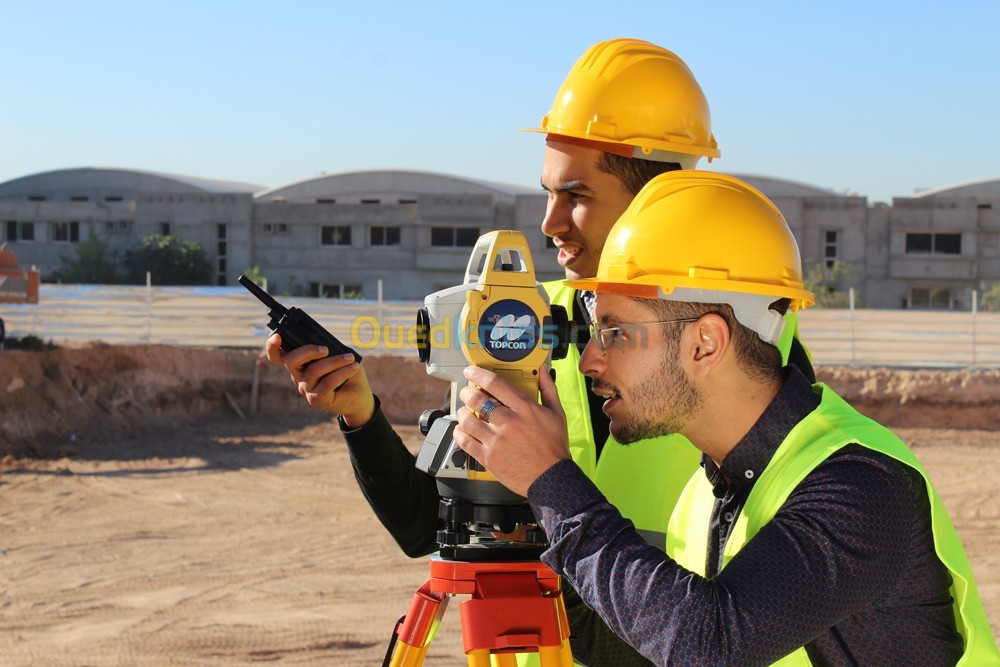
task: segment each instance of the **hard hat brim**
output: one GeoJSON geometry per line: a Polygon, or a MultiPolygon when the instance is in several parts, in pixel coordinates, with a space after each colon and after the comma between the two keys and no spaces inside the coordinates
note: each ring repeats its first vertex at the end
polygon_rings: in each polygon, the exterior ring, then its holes
{"type": "MultiPolygon", "coordinates": [[[[702,278],[678,278],[667,284],[661,279],[651,276],[646,276],[629,282],[606,282],[597,277],[586,278],[566,281],[568,286],[578,290],[616,294],[648,299],[658,299],[663,294],[671,294],[675,289],[682,288],[749,294],[762,294],[761,284],[728,280],[713,284],[702,278]]],[[[790,308],[794,311],[807,308],[815,304],[815,294],[795,285],[775,285],[765,293],[775,299],[788,298],[790,302],[790,308]]]]}
{"type": "Polygon", "coordinates": [[[609,144],[630,146],[644,150],[659,150],[690,155],[701,156],[714,159],[721,157],[721,151],[717,148],[705,146],[686,145],[678,142],[662,141],[646,139],[640,140],[617,140],[604,137],[600,137],[584,132],[562,129],[557,130],[540,127],[536,128],[519,128],[517,132],[548,134],[596,142],[600,144],[609,144]]]}

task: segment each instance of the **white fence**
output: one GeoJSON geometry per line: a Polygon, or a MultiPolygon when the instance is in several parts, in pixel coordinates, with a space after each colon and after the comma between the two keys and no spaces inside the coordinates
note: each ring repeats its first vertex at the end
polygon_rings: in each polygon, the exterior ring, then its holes
{"type": "MultiPolygon", "coordinates": [[[[243,288],[42,285],[39,304],[0,304],[0,317],[6,322],[7,336],[20,337],[30,334],[62,344],[84,344],[95,340],[115,344],[159,344],[218,347],[261,347],[268,333],[266,308],[243,288]]],[[[1000,313],[977,313],[952,311],[809,309],[800,316],[801,338],[811,350],[816,365],[1000,368],[1000,313]]],[[[413,325],[420,302],[389,302],[277,297],[285,307],[299,306],[344,342],[379,353],[416,355],[406,341],[406,331],[413,325]]]]}

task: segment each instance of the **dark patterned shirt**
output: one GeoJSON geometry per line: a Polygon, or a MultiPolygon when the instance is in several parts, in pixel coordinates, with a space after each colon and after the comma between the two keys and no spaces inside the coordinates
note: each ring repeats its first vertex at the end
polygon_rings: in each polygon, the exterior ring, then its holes
{"type": "Polygon", "coordinates": [[[529,489],[529,500],[552,542],[542,559],[568,580],[614,631],[656,664],[766,665],[804,645],[814,665],[954,665],[962,651],[962,637],[957,633],[949,590],[950,576],[934,553],[927,493],[920,475],[886,456],[857,445],[846,446],[805,477],[776,515],[720,572],[719,555],[750,489],[790,429],[819,402],[806,378],[790,366],[788,379],[776,398],[718,469],[711,461],[705,464],[716,494],[709,539],[707,579],[684,569],[640,537],[570,460],[548,469],[529,489]]]}

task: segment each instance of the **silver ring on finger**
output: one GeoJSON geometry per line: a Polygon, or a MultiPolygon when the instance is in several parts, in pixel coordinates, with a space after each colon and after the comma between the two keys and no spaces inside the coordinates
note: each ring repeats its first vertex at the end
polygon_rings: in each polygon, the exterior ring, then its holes
{"type": "Polygon", "coordinates": [[[496,409],[502,405],[502,404],[494,400],[488,399],[483,404],[478,413],[481,420],[487,423],[490,423],[490,417],[494,411],[496,409]]]}

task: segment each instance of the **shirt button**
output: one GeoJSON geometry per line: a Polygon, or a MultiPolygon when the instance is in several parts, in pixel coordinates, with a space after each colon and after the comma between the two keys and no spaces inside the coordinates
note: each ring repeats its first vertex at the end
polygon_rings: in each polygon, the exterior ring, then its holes
{"type": "Polygon", "coordinates": [[[732,512],[725,512],[724,517],[726,522],[732,522],[734,516],[732,512]]]}
{"type": "Polygon", "coordinates": [[[748,479],[752,479],[753,478],[755,473],[752,469],[749,469],[744,472],[744,476],[748,479]]]}

